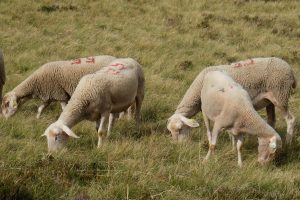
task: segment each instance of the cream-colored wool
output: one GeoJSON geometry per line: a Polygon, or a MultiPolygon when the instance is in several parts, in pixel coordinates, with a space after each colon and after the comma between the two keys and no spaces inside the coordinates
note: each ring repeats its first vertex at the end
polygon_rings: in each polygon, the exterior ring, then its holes
{"type": "Polygon", "coordinates": [[[230,65],[226,65],[214,66],[206,68],[198,75],[189,88],[175,111],[175,114],[179,114],[189,118],[201,111],[201,96],[200,96],[203,85],[203,78],[209,71],[218,70],[222,70],[226,72],[249,93],[250,97],[255,108],[258,110],[266,107],[268,118],[268,122],[271,126],[275,127],[275,110],[274,106],[278,108],[286,119],[287,125],[287,134],[286,138],[287,143],[291,143],[295,118],[290,112],[288,108],[288,102],[292,89],[296,87],[296,78],[291,68],[284,60],[273,57],[268,58],[256,58],[238,62],[230,65]]]}
{"type": "Polygon", "coordinates": [[[48,106],[51,102],[55,101],[59,101],[65,104],[67,103],[74,91],[80,79],[85,75],[93,73],[97,71],[107,65],[116,58],[112,56],[103,55],[105,56],[97,56],[65,61],[59,61],[47,63],[40,67],[32,74],[20,84],[11,91],[4,96],[2,106],[2,111],[5,117],[9,117],[13,115],[17,110],[19,103],[27,100],[33,98],[38,98],[42,100],[43,104],[39,108],[37,118],[38,118],[44,108],[48,106]]]}
{"type": "Polygon", "coordinates": [[[219,71],[211,71],[205,74],[203,81],[203,86],[201,92],[201,107],[207,131],[210,147],[206,159],[208,159],[210,155],[214,150],[219,132],[223,129],[228,130],[233,134],[236,139],[238,154],[238,162],[239,166],[242,166],[242,162],[240,149],[243,143],[243,134],[250,134],[258,137],[259,145],[259,153],[258,160],[262,163],[266,163],[270,161],[274,158],[276,150],[281,147],[281,139],[278,133],[269,125],[263,120],[253,107],[251,100],[246,90],[245,90],[228,75],[226,73],[219,71]],[[210,120],[214,122],[212,131],[211,132],[209,124],[210,120]]]}
{"type": "MultiPolygon", "coordinates": [[[[87,75],[82,78],[79,83],[69,102],[61,114],[57,122],[51,124],[45,132],[48,142],[48,147],[49,151],[56,151],[62,144],[53,142],[55,135],[66,135],[73,136],[67,133],[63,128],[68,129],[70,133],[72,127],[79,122],[85,119],[93,121],[96,121],[98,133],[98,147],[100,147],[102,143],[102,138],[105,132],[105,127],[108,121],[109,114],[122,112],[131,106],[135,102],[136,106],[135,115],[137,126],[139,128],[141,107],[144,96],[144,74],[139,64],[134,60],[130,58],[125,58],[121,59],[116,59],[106,67],[103,68],[96,73],[87,75]]],[[[108,134],[109,134],[111,127],[108,127],[108,134]]]]}
{"type": "Polygon", "coordinates": [[[0,50],[0,103],[2,100],[2,93],[3,87],[5,83],[6,79],[5,69],[4,62],[4,58],[3,53],[1,48],[0,50]]]}

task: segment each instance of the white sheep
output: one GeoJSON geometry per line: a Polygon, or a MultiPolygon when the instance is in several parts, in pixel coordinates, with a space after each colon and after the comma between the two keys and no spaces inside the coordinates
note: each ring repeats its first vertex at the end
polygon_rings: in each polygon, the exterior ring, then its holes
{"type": "Polygon", "coordinates": [[[63,109],[74,91],[79,81],[84,75],[93,73],[97,71],[111,62],[116,57],[105,55],[102,56],[94,56],[85,58],[81,58],[73,60],[63,61],[58,61],[47,63],[40,67],[32,74],[20,84],[11,91],[6,94],[3,98],[2,107],[2,113],[6,118],[10,117],[15,114],[20,104],[31,98],[37,98],[41,99],[43,103],[39,106],[37,116],[38,119],[42,112],[51,102],[56,101],[60,101],[63,109]]]}
{"type": "Polygon", "coordinates": [[[258,149],[258,161],[263,164],[269,162],[274,158],[278,148],[281,148],[281,139],[278,133],[269,125],[265,122],[255,110],[248,94],[244,89],[225,73],[220,71],[211,71],[206,74],[203,81],[203,87],[201,91],[201,105],[203,116],[207,130],[207,134],[209,142],[209,150],[205,159],[206,161],[214,151],[219,132],[223,129],[230,131],[234,137],[237,143],[238,161],[238,165],[242,167],[242,159],[240,150],[243,144],[243,134],[250,134],[258,137],[259,146],[258,149]],[[210,129],[210,121],[214,121],[212,132],[210,129]]]}
{"type": "Polygon", "coordinates": [[[296,87],[297,82],[296,81],[295,75],[291,68],[286,62],[281,59],[273,57],[268,58],[256,58],[227,65],[214,66],[206,68],[199,74],[188,89],[176,110],[174,115],[170,117],[168,126],[173,126],[172,133],[175,139],[179,134],[181,138],[185,135],[182,130],[188,129],[193,126],[193,121],[189,119],[201,111],[201,92],[203,85],[203,80],[205,76],[209,71],[220,70],[226,71],[236,82],[242,85],[242,86],[249,94],[255,109],[258,110],[266,107],[268,118],[268,122],[273,128],[275,125],[275,106],[279,109],[284,116],[287,123],[287,130],[286,141],[289,145],[292,140],[295,117],[291,113],[288,108],[288,102],[292,89],[296,87]]]}
{"type": "Polygon", "coordinates": [[[0,103],[2,100],[2,93],[3,87],[5,83],[6,77],[5,70],[4,61],[3,52],[1,48],[0,51],[0,103]]]}
{"type": "MultiPolygon", "coordinates": [[[[121,59],[116,59],[106,67],[93,74],[85,75],[80,81],[69,102],[61,114],[58,120],[49,126],[43,135],[47,137],[49,152],[58,150],[63,147],[66,141],[69,136],[77,138],[76,134],[72,132],[71,128],[79,122],[85,119],[96,121],[96,125],[98,132],[98,146],[99,148],[102,144],[103,137],[106,129],[105,129],[110,113],[118,113],[124,111],[135,102],[136,106],[135,115],[137,126],[139,129],[140,121],[140,115],[141,107],[144,96],[144,74],[139,64],[131,58],[125,58],[121,59]]],[[[110,133],[112,123],[109,123],[108,134],[110,133]]]]}

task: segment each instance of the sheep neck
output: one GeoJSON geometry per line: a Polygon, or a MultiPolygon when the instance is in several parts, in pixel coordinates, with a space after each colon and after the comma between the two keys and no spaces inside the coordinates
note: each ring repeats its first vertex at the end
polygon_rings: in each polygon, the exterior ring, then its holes
{"type": "Polygon", "coordinates": [[[59,120],[63,121],[65,125],[71,128],[81,121],[82,120],[84,116],[85,106],[84,102],[82,102],[74,100],[72,102],[70,99],[70,101],[67,105],[62,113],[59,118],[59,120]]]}
{"type": "Polygon", "coordinates": [[[244,132],[248,133],[252,135],[257,135],[258,137],[265,138],[270,138],[274,136],[278,136],[278,135],[274,129],[264,121],[258,113],[253,109],[252,109],[249,111],[244,113],[244,116],[241,117],[241,119],[249,119],[243,122],[244,126],[244,127],[242,130],[242,132],[244,132]]]}
{"type": "Polygon", "coordinates": [[[36,84],[36,80],[34,76],[30,76],[26,79],[16,87],[15,88],[13,91],[15,92],[18,98],[18,99],[22,99],[30,96],[33,94],[34,88],[36,84]]]}

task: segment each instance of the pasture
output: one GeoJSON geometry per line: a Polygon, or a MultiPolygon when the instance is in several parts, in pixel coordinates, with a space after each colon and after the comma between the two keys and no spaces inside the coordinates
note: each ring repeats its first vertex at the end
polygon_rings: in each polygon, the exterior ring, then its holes
{"type": "MultiPolygon", "coordinates": [[[[94,123],[83,121],[72,129],[81,139],[70,139],[66,149],[48,158],[46,138],[40,136],[49,125],[57,119],[61,111],[60,105],[55,103],[46,109],[38,121],[35,117],[40,102],[34,99],[23,105],[15,115],[7,120],[0,118],[0,199],[172,199],[300,199],[300,85],[294,92],[290,100],[291,110],[296,117],[295,136],[291,147],[284,150],[278,158],[269,166],[261,166],[257,164],[257,138],[248,137],[242,150],[244,168],[238,168],[236,153],[231,150],[231,143],[226,133],[220,134],[215,157],[205,164],[201,163],[207,152],[208,146],[205,127],[200,112],[195,118],[200,123],[200,127],[192,131],[188,141],[182,144],[174,144],[166,127],[167,118],[171,116],[188,87],[200,71],[207,66],[224,64],[255,57],[265,57],[274,56],[282,58],[290,63],[300,82],[300,4],[298,0],[163,0],[63,0],[58,3],[48,0],[36,1],[0,0],[0,46],[3,50],[6,67],[7,78],[4,93],[10,91],[40,66],[46,62],[105,54],[120,57],[131,57],[139,61],[143,67],[146,79],[146,93],[142,108],[142,124],[140,133],[136,133],[134,120],[122,119],[116,122],[111,135],[101,149],[97,149],[97,135],[94,123]]],[[[284,118],[277,112],[276,130],[284,139],[286,132],[286,124],[284,118]]],[[[265,110],[260,114],[265,117],[265,110]]]]}

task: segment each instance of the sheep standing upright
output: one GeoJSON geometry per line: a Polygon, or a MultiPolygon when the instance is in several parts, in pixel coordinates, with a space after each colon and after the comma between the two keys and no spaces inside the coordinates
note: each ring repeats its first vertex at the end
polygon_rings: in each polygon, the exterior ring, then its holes
{"type": "Polygon", "coordinates": [[[297,82],[293,71],[289,65],[284,60],[273,57],[268,58],[256,58],[227,65],[214,66],[206,68],[199,74],[188,89],[176,110],[174,115],[169,118],[169,125],[173,127],[172,135],[180,135],[181,137],[185,136],[184,132],[192,126],[193,123],[187,124],[188,121],[201,110],[201,92],[203,85],[203,80],[205,76],[209,71],[220,70],[226,71],[233,79],[233,80],[242,85],[242,86],[249,94],[255,109],[259,110],[266,107],[268,118],[268,122],[271,126],[275,127],[275,106],[282,113],[285,118],[287,125],[286,143],[290,144],[292,140],[295,117],[291,113],[289,110],[288,103],[292,89],[296,87],[297,82]]]}
{"type": "Polygon", "coordinates": [[[6,94],[3,99],[2,106],[2,113],[6,118],[10,117],[15,114],[17,110],[20,103],[23,103],[27,100],[33,98],[37,98],[41,99],[43,103],[39,106],[38,111],[37,118],[39,118],[42,112],[50,103],[54,101],[58,101],[62,103],[62,108],[64,108],[74,91],[79,81],[84,75],[93,73],[97,71],[108,64],[116,58],[112,56],[105,55],[101,56],[94,56],[85,58],[81,58],[73,60],[63,61],[59,61],[47,63],[40,67],[32,74],[20,84],[11,91],[6,94]]]}
{"type": "Polygon", "coordinates": [[[269,162],[274,158],[278,148],[281,148],[281,139],[278,133],[260,117],[253,107],[251,100],[247,92],[229,76],[223,72],[217,71],[211,71],[206,74],[203,81],[203,87],[201,91],[201,105],[203,116],[207,130],[207,134],[209,142],[209,150],[205,159],[208,159],[210,155],[214,151],[218,135],[221,129],[229,130],[235,138],[237,143],[238,161],[238,165],[242,167],[242,160],[240,151],[243,144],[243,134],[247,133],[248,134],[257,136],[259,144],[258,151],[259,149],[258,161],[263,164],[269,162]],[[214,121],[212,132],[210,129],[210,121],[214,121]]]}
{"type": "Polygon", "coordinates": [[[2,93],[3,87],[5,83],[6,77],[5,71],[4,58],[2,49],[0,49],[0,102],[2,102],[2,93]]]}
{"type": "MultiPolygon", "coordinates": [[[[130,107],[135,102],[136,106],[135,117],[138,129],[140,125],[140,115],[141,107],[144,96],[144,74],[139,64],[134,60],[130,58],[126,58],[122,59],[116,59],[106,67],[93,74],[85,75],[80,81],[70,100],[57,121],[48,127],[43,135],[47,136],[48,146],[48,151],[55,151],[63,147],[66,141],[69,136],[77,138],[77,137],[71,130],[72,127],[79,122],[85,119],[96,121],[96,125],[98,132],[98,147],[102,146],[102,141],[106,131],[105,125],[106,127],[110,113],[118,113],[123,111],[130,107]]],[[[111,129],[111,123],[109,123],[108,130],[108,135],[111,129]]]]}

